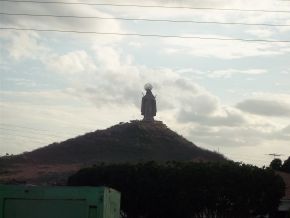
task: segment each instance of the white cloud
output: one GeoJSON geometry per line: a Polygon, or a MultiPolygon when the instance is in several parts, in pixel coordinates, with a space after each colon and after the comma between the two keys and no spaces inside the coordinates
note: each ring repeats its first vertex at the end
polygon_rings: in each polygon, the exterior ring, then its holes
{"type": "Polygon", "coordinates": [[[45,64],[54,72],[68,74],[84,73],[88,73],[93,71],[97,68],[94,62],[90,56],[83,50],[79,50],[81,51],[76,51],[70,52],[66,54],[57,56],[58,55],[53,55],[46,60],[45,59],[45,64]]]}
{"type": "Polygon", "coordinates": [[[216,97],[208,94],[205,94],[201,93],[203,94],[193,95],[189,95],[185,97],[185,96],[180,98],[182,98],[183,107],[182,107],[184,111],[190,114],[192,113],[194,114],[203,115],[207,116],[215,112],[218,108],[218,103],[219,103],[216,97]]]}
{"type": "MultiPolygon", "coordinates": [[[[172,114],[176,114],[179,121],[183,123],[192,122],[203,123],[204,125],[221,126],[236,126],[245,123],[245,119],[241,113],[233,108],[226,108],[222,106],[218,98],[210,93],[199,85],[190,79],[185,79],[178,73],[169,69],[162,68],[156,69],[149,69],[145,67],[134,65],[131,59],[122,54],[122,51],[109,47],[98,47],[94,49],[96,53],[95,60],[100,66],[97,71],[93,71],[89,78],[85,77],[76,77],[72,84],[74,85],[70,90],[71,95],[87,99],[99,107],[107,107],[110,105],[119,105],[117,106],[131,105],[137,109],[140,107],[141,91],[144,83],[152,81],[154,87],[153,92],[158,94],[157,99],[158,105],[158,111],[164,111],[169,110],[172,114]],[[161,98],[158,97],[160,94],[161,98]]],[[[258,73],[255,71],[249,71],[249,73],[258,73]]]]}
{"type": "MultiPolygon", "coordinates": [[[[38,17],[22,16],[20,20],[18,16],[5,16],[1,21],[1,23],[9,26],[13,26],[25,28],[46,29],[74,30],[107,32],[110,31],[120,31],[121,27],[119,22],[115,20],[105,20],[87,19],[65,18],[42,17],[38,17]]],[[[14,4],[3,2],[2,5],[8,11],[12,11],[15,13],[40,14],[45,15],[62,15],[81,16],[112,17],[112,15],[102,11],[96,7],[91,6],[87,5],[73,5],[39,4],[33,4],[21,3],[20,1],[16,8],[14,4]]]]}
{"type": "Polygon", "coordinates": [[[227,69],[225,70],[219,70],[213,71],[208,74],[208,77],[213,78],[230,78],[235,75],[241,74],[250,75],[259,75],[267,73],[267,70],[263,69],[253,69],[245,70],[231,69],[227,69]]]}
{"type": "Polygon", "coordinates": [[[286,92],[282,93],[268,92],[263,92],[259,91],[261,92],[253,92],[251,93],[251,97],[255,99],[263,99],[281,102],[285,102],[286,104],[290,104],[290,93],[286,92]]]}
{"type": "MultiPolygon", "coordinates": [[[[176,54],[184,54],[192,56],[201,57],[205,57],[209,58],[212,57],[220,59],[236,59],[248,57],[261,56],[279,55],[289,53],[290,49],[286,43],[277,44],[265,43],[234,41],[205,40],[201,39],[188,40],[180,39],[164,39],[163,41],[165,46],[170,47],[171,51],[168,53],[168,48],[164,49],[164,53],[169,55],[176,54]]],[[[230,37],[226,37],[222,35],[187,35],[190,36],[210,38],[232,38],[230,37]]]]}
{"type": "Polygon", "coordinates": [[[2,49],[6,49],[10,57],[14,58],[15,60],[26,59],[38,59],[43,57],[47,53],[49,49],[41,44],[42,43],[39,43],[40,38],[39,34],[38,34],[34,32],[19,32],[13,33],[13,31],[11,31],[1,36],[3,40],[4,37],[4,39],[9,40],[7,45],[2,47],[4,48],[2,49]]]}

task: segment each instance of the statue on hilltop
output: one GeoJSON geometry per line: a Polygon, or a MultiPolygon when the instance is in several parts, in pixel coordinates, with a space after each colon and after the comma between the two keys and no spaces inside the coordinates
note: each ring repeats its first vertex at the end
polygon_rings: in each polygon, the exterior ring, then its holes
{"type": "Polygon", "coordinates": [[[153,87],[150,83],[146,83],[148,84],[145,84],[144,89],[146,90],[146,94],[142,97],[141,112],[141,113],[144,117],[143,120],[146,121],[154,121],[154,116],[156,116],[157,109],[156,108],[156,100],[154,95],[153,97],[152,91],[151,91],[153,87]]]}

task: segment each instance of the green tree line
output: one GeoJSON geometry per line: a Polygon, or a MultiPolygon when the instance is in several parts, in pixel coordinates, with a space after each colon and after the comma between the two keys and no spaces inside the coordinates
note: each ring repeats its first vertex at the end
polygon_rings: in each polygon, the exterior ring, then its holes
{"type": "Polygon", "coordinates": [[[241,218],[262,217],[267,214],[274,217],[281,198],[284,194],[285,186],[281,178],[275,174],[273,170],[269,168],[259,168],[254,166],[231,162],[225,163],[192,163],[170,162],[166,164],[160,164],[153,162],[132,164],[99,165],[81,170],[69,178],[68,185],[79,186],[108,186],[120,191],[122,195],[121,204],[121,209],[123,213],[123,217],[132,218],[201,218],[205,217],[210,218],[241,218]]]}

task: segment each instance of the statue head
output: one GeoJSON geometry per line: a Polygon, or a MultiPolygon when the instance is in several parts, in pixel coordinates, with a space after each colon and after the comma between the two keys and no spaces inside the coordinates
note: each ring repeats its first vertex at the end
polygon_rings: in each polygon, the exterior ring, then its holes
{"type": "Polygon", "coordinates": [[[154,88],[153,87],[150,83],[146,83],[144,86],[144,89],[147,91],[151,90],[150,91],[154,88]]]}

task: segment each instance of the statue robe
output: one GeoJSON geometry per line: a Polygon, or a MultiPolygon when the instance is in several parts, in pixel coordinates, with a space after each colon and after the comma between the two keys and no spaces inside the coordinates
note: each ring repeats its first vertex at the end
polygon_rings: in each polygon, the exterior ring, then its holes
{"type": "Polygon", "coordinates": [[[149,121],[154,121],[154,116],[156,116],[157,109],[156,108],[156,100],[151,91],[149,89],[144,97],[143,95],[141,109],[141,113],[144,117],[144,119],[142,120],[149,121]]]}

